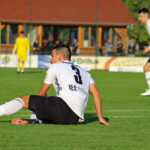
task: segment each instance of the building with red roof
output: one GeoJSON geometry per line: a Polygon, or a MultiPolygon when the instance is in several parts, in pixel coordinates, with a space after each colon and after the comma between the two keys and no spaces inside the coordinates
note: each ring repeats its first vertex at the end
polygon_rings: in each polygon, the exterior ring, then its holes
{"type": "Polygon", "coordinates": [[[124,52],[126,48],[127,38],[127,26],[133,25],[137,24],[135,20],[123,3],[122,0],[65,0],[61,1],[55,0],[6,0],[1,0],[0,3],[1,8],[0,11],[0,24],[1,38],[1,42],[3,49],[12,49],[12,47],[18,34],[23,29],[30,41],[31,46],[35,40],[38,40],[40,47],[45,40],[52,46],[59,40],[61,42],[67,42],[71,44],[75,38],[78,40],[79,47],[82,51],[87,50],[89,54],[94,49],[95,43],[102,45],[102,47],[109,37],[112,42],[115,50],[117,40],[121,39],[123,43],[124,52]]]}

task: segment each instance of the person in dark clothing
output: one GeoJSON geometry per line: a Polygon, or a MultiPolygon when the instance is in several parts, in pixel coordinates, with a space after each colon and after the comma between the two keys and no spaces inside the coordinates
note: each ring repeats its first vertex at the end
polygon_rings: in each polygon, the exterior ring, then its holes
{"type": "Polygon", "coordinates": [[[74,39],[73,42],[72,47],[73,47],[72,51],[72,55],[77,55],[78,44],[77,39],[74,39]]]}
{"type": "Polygon", "coordinates": [[[117,42],[116,51],[117,56],[123,56],[123,45],[121,41],[122,40],[118,40],[117,42]]]}

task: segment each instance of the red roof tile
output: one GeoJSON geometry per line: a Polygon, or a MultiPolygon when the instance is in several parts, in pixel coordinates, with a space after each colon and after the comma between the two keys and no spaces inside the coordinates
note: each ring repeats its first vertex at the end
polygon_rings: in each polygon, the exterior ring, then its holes
{"type": "Polygon", "coordinates": [[[114,25],[121,25],[136,24],[135,20],[131,14],[122,2],[121,0],[0,0],[0,7],[1,5],[0,14],[0,20],[4,22],[29,22],[32,20],[33,23],[38,23],[59,24],[90,24],[97,25],[95,24],[114,25]],[[31,4],[32,2],[32,6],[31,8],[31,4]]]}

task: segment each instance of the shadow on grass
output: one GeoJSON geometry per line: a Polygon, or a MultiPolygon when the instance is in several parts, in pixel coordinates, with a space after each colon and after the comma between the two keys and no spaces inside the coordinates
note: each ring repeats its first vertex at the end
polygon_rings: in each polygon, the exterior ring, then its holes
{"type": "Polygon", "coordinates": [[[36,73],[34,74],[41,73],[43,72],[41,71],[27,71],[29,70],[26,71],[22,73],[21,72],[16,74],[23,74],[21,75],[26,74],[32,74],[36,73]]]}
{"type": "MultiPolygon", "coordinates": [[[[86,124],[91,123],[97,121],[98,121],[97,115],[94,113],[85,113],[85,121],[82,123],[80,124],[86,124]]],[[[109,122],[109,119],[106,117],[103,118],[108,122],[109,122]]]]}
{"type": "MultiPolygon", "coordinates": [[[[85,121],[82,123],[79,124],[87,124],[98,121],[98,119],[95,113],[85,113],[85,121]]],[[[6,120],[4,121],[0,121],[0,123],[11,123],[11,120],[6,120]]],[[[108,122],[111,121],[106,117],[103,118],[108,122]]],[[[35,122],[34,118],[33,120],[31,119],[24,119],[26,120],[30,121],[28,120],[33,121],[35,122]]],[[[54,123],[49,123],[51,122],[47,123],[45,122],[42,124],[52,124],[54,123]]],[[[39,124],[37,123],[28,123],[31,124],[39,124]]]]}
{"type": "Polygon", "coordinates": [[[5,121],[0,121],[0,123],[11,123],[11,120],[7,120],[5,121]]]}

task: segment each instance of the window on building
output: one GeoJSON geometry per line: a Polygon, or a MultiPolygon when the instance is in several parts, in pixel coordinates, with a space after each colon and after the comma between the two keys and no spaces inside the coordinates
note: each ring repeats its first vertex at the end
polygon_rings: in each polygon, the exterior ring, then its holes
{"type": "Polygon", "coordinates": [[[94,27],[89,27],[85,26],[87,27],[82,27],[82,31],[80,32],[83,32],[82,45],[82,47],[88,47],[89,48],[94,47],[95,43],[97,40],[97,34],[98,30],[97,27],[92,26],[94,27]]]}
{"type": "MultiPolygon", "coordinates": [[[[122,39],[121,35],[120,35],[121,33],[120,34],[117,32],[118,30],[122,30],[118,28],[117,30],[115,28],[112,28],[112,42],[114,46],[116,47],[117,43],[118,40],[121,40],[123,42],[123,39],[122,39]]],[[[123,32],[122,33],[123,33],[123,32]]]]}
{"type": "Polygon", "coordinates": [[[69,35],[70,31],[69,33],[70,29],[69,28],[63,27],[57,27],[57,31],[58,35],[57,34],[58,40],[62,43],[68,43],[69,41],[69,37],[70,33],[69,35]]]}
{"type": "Polygon", "coordinates": [[[25,36],[28,38],[30,45],[34,45],[33,44],[36,39],[36,25],[24,24],[23,27],[23,31],[25,32],[25,36]]]}
{"type": "Polygon", "coordinates": [[[89,27],[84,27],[84,36],[83,43],[83,47],[89,47],[89,27]]]}
{"type": "Polygon", "coordinates": [[[1,42],[2,44],[6,44],[7,38],[7,25],[3,24],[1,24],[1,42]]]}
{"type": "Polygon", "coordinates": [[[73,42],[74,39],[78,39],[78,28],[76,27],[71,27],[70,30],[70,40],[72,44],[73,42]]]}
{"type": "Polygon", "coordinates": [[[55,33],[55,38],[57,41],[58,39],[60,43],[71,44],[73,43],[73,40],[78,38],[78,28],[77,27],[73,27],[67,26],[68,27],[64,26],[57,26],[55,27],[55,31],[56,35],[55,33]]]}
{"type": "Polygon", "coordinates": [[[94,46],[96,41],[96,31],[97,33],[96,27],[91,27],[91,46],[94,46]]]}
{"type": "Polygon", "coordinates": [[[53,26],[45,25],[43,27],[42,40],[54,41],[53,40],[53,33],[54,29],[53,26]]]}
{"type": "Polygon", "coordinates": [[[45,25],[43,26],[42,35],[42,45],[46,47],[47,45],[49,48],[54,46],[54,36],[53,38],[54,31],[54,27],[49,25],[45,25]]]}
{"type": "Polygon", "coordinates": [[[10,24],[9,27],[9,44],[14,44],[16,39],[18,35],[18,25],[16,24],[10,24]]]}
{"type": "Polygon", "coordinates": [[[102,36],[102,45],[104,45],[110,37],[110,28],[108,27],[103,27],[102,36]]]}

